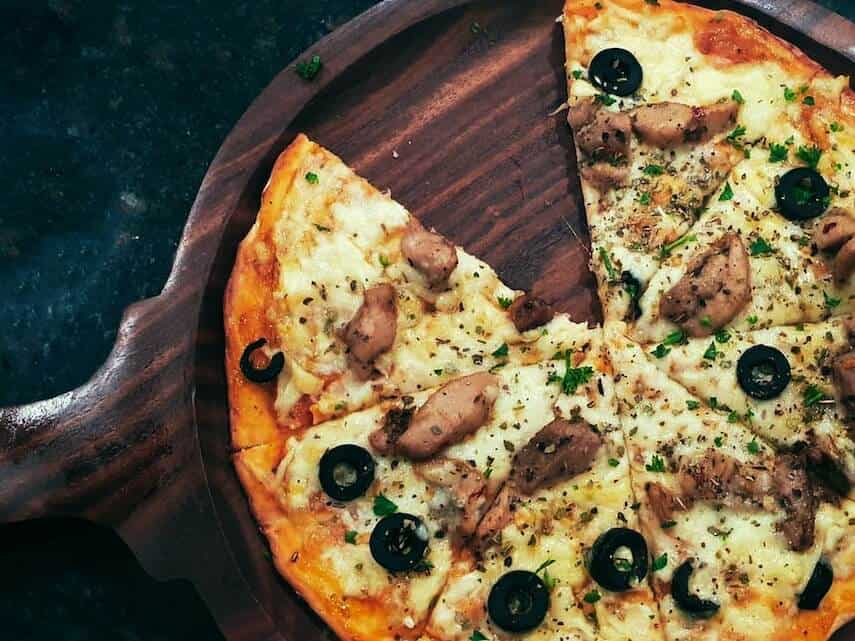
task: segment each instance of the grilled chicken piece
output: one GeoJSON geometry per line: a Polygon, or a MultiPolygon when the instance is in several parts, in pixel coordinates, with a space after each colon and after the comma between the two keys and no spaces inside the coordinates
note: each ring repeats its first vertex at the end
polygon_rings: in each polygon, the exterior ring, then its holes
{"type": "Polygon", "coordinates": [[[693,258],[688,265],[686,273],[663,298],[659,306],[662,315],[674,321],[692,337],[702,337],[712,334],[736,317],[751,297],[751,291],[748,255],[740,237],[732,233],[724,236],[705,251],[693,258]]]}
{"type": "Polygon", "coordinates": [[[835,278],[839,281],[846,281],[855,270],[855,218],[841,208],[834,208],[821,218],[813,231],[813,240],[819,249],[836,252],[832,268],[835,278]]]}
{"type": "Polygon", "coordinates": [[[422,274],[431,287],[436,287],[446,284],[449,277],[458,264],[458,257],[454,245],[444,237],[434,231],[427,231],[416,218],[412,218],[407,227],[401,242],[402,253],[411,265],[422,274]]]}
{"type": "Polygon", "coordinates": [[[606,109],[592,98],[584,98],[569,108],[568,121],[574,132],[575,139],[582,156],[579,163],[582,175],[601,190],[620,185],[625,184],[629,176],[631,121],[627,114],[620,112],[613,112],[606,109]]]}
{"type": "Polygon", "coordinates": [[[707,139],[731,127],[736,122],[739,106],[736,102],[729,101],[700,107],[694,107],[674,102],[665,102],[638,107],[630,112],[633,131],[643,140],[661,148],[671,147],[688,141],[697,142],[707,139]]]}
{"type": "Polygon", "coordinates": [[[362,304],[344,330],[344,340],[349,350],[350,361],[360,378],[367,378],[372,374],[374,360],[391,348],[395,340],[397,315],[396,304],[396,292],[391,284],[381,284],[366,290],[362,304]]]}
{"type": "Polygon", "coordinates": [[[488,504],[487,487],[486,481],[481,473],[471,465],[459,460],[447,458],[440,458],[414,466],[416,473],[430,483],[446,489],[454,502],[454,507],[462,511],[462,517],[458,527],[458,533],[465,538],[471,536],[475,531],[488,504]]]}

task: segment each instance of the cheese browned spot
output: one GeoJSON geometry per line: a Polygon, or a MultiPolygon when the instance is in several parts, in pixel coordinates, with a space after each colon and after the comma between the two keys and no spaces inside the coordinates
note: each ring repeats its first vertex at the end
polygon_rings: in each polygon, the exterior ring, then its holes
{"type": "Polygon", "coordinates": [[[394,343],[396,332],[396,313],[395,288],[389,284],[381,284],[366,290],[363,302],[353,319],[349,322],[344,331],[344,339],[349,349],[349,353],[357,371],[364,378],[370,376],[374,360],[391,348],[394,343]]]}
{"type": "Polygon", "coordinates": [[[689,335],[697,337],[710,335],[733,319],[751,298],[751,289],[748,255],[740,237],[736,234],[726,234],[705,251],[694,257],[688,266],[686,273],[663,298],[660,304],[662,314],[682,327],[689,335]]]}

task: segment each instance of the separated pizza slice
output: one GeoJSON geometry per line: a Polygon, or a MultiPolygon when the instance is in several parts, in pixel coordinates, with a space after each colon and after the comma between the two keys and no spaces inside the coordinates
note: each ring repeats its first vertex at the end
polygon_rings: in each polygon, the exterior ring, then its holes
{"type": "MultiPolygon", "coordinates": [[[[601,438],[591,427],[614,428],[613,398],[608,392],[612,375],[603,352],[601,331],[557,317],[550,325],[554,359],[527,366],[505,366],[459,377],[440,387],[391,401],[310,427],[279,443],[246,448],[235,454],[236,467],[272,549],[278,569],[343,638],[369,640],[417,637],[453,563],[469,556],[472,542],[484,539],[475,532],[493,499],[514,471],[515,454],[532,439],[559,429],[561,457],[573,446],[600,448],[601,438]]],[[[550,468],[548,474],[560,474],[565,459],[555,456],[559,469],[550,468]]],[[[574,470],[582,472],[590,461],[585,454],[574,470]]]]}
{"type": "MultiPolygon", "coordinates": [[[[444,641],[456,641],[515,638],[522,633],[528,639],[626,640],[662,639],[659,613],[647,580],[651,563],[646,542],[640,532],[629,480],[629,465],[615,410],[610,370],[599,370],[584,393],[551,395],[554,417],[526,440],[521,438],[503,457],[510,470],[500,493],[482,519],[471,544],[450,571],[449,578],[433,610],[426,631],[429,638],[444,641]]],[[[603,350],[599,329],[593,350],[603,350]]],[[[593,362],[606,362],[604,355],[593,362]]]]}
{"type": "Polygon", "coordinates": [[[643,347],[622,335],[625,326],[609,325],[605,330],[616,375],[615,389],[630,458],[632,483],[640,504],[639,515],[643,531],[654,552],[654,583],[668,639],[808,639],[823,640],[855,614],[855,504],[827,491],[807,473],[804,453],[779,454],[749,430],[710,408],[650,362],[643,347]]]}
{"type": "Polygon", "coordinates": [[[797,50],[739,14],[711,11],[671,0],[567,1],[564,14],[570,113],[595,255],[593,262],[607,319],[642,317],[637,335],[644,340],[658,340],[667,335],[666,325],[695,323],[705,315],[711,328],[749,319],[764,303],[774,323],[818,320],[826,313],[825,292],[844,309],[852,307],[849,253],[842,250],[852,235],[852,184],[855,101],[846,78],[835,78],[797,50]],[[754,281],[745,280],[747,255],[770,257],[762,242],[784,237],[773,256],[780,264],[763,264],[754,281]],[[844,226],[819,238],[814,218],[825,211],[846,216],[844,226]],[[731,265],[723,265],[728,230],[738,233],[745,251],[730,251],[731,265]],[[675,286],[686,271],[704,272],[705,282],[683,280],[682,289],[675,286]],[[754,306],[747,305],[746,284],[754,287],[754,306]],[[710,219],[700,231],[694,224],[698,216],[710,219]],[[818,247],[829,252],[825,257],[815,256],[818,247]],[[665,291],[671,292],[670,303],[662,302],[665,291]],[[695,297],[683,292],[692,285],[695,297]],[[723,306],[716,298],[730,299],[723,306]]]}
{"type": "Polygon", "coordinates": [[[536,351],[542,327],[552,316],[549,306],[541,300],[512,290],[503,285],[491,268],[426,228],[397,203],[354,174],[340,159],[300,134],[278,159],[264,192],[258,218],[240,247],[226,294],[224,311],[227,342],[227,364],[234,446],[240,448],[274,441],[278,428],[297,429],[368,406],[380,400],[427,389],[473,371],[485,370],[508,361],[526,364],[552,355],[536,351]]]}
{"type": "Polygon", "coordinates": [[[855,365],[855,354],[851,348],[850,320],[834,319],[825,322],[747,331],[720,330],[712,337],[686,339],[675,335],[673,344],[648,351],[648,356],[658,367],[732,422],[739,422],[780,448],[806,454],[809,469],[832,490],[843,496],[855,497],[852,487],[855,482],[855,432],[848,412],[855,390],[852,369],[855,365]]]}

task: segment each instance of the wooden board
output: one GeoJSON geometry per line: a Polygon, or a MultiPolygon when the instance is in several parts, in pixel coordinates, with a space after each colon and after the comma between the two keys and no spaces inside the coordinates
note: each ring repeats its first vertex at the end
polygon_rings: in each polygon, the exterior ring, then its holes
{"type": "MultiPolygon", "coordinates": [[[[562,115],[548,115],[565,100],[562,36],[556,23],[562,1],[387,0],[318,43],[306,55],[321,54],[325,69],[312,84],[300,80],[289,65],[254,102],[224,142],[205,177],[187,224],[171,275],[161,295],[128,308],[111,357],[87,385],[57,398],[0,412],[0,522],[59,515],[77,515],[115,527],[151,574],[160,579],[184,577],[193,580],[229,640],[308,640],[325,638],[322,624],[275,573],[230,464],[223,368],[222,293],[239,242],[255,218],[259,196],[277,154],[297,131],[305,131],[456,242],[490,262],[511,286],[538,291],[577,320],[599,321],[600,314],[587,264],[589,248],[569,132],[562,115]]],[[[835,72],[852,74],[855,57],[855,25],[804,0],[703,3],[718,8],[736,6],[797,45],[835,72]]]]}

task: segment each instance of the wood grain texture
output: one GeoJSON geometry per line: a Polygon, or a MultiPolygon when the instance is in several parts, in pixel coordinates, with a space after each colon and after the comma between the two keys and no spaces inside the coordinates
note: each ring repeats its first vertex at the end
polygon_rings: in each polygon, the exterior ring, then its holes
{"type": "MultiPolygon", "coordinates": [[[[587,263],[589,249],[569,131],[562,115],[548,115],[565,100],[562,36],[555,22],[562,1],[387,0],[318,43],[306,55],[321,54],[325,68],[313,84],[301,81],[289,65],[253,103],[225,141],[205,176],[192,210],[168,281],[160,296],[134,305],[125,313],[113,353],[89,383],[55,399],[0,411],[0,522],[59,515],[79,515],[116,528],[149,572],[159,579],[182,577],[192,579],[229,639],[322,639],[324,627],[274,571],[230,464],[223,357],[222,296],[238,243],[255,218],[260,194],[278,151],[300,130],[332,150],[380,188],[386,188],[415,214],[494,266],[510,286],[537,291],[575,319],[598,321],[600,313],[587,263]]],[[[855,50],[855,25],[804,0],[745,0],[743,11],[801,47],[834,72],[851,73],[855,50]]],[[[711,2],[708,7],[734,7],[733,2],[711,2]]]]}

